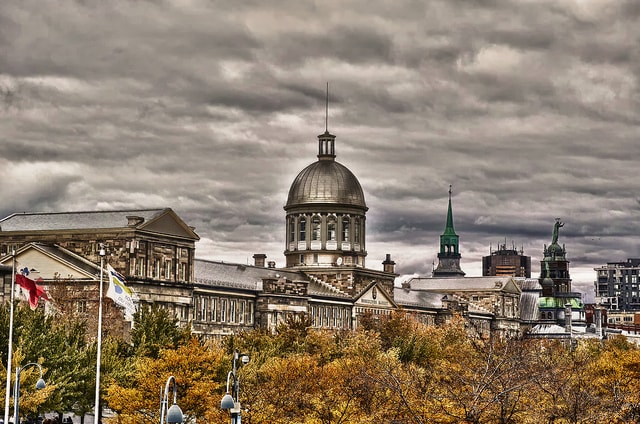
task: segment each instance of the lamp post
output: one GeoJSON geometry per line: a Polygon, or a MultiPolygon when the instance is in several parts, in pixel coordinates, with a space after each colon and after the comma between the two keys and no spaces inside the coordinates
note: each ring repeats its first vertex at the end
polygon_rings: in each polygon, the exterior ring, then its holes
{"type": "Polygon", "coordinates": [[[36,389],[43,389],[46,385],[43,379],[43,373],[41,365],[37,363],[28,363],[21,368],[20,366],[16,367],[16,374],[14,388],[14,419],[16,423],[19,423],[19,408],[20,386],[20,376],[22,371],[27,368],[31,366],[35,366],[39,367],[40,377],[35,385],[36,389]]]}
{"type": "Polygon", "coordinates": [[[176,424],[183,423],[184,419],[182,411],[176,402],[177,398],[177,384],[174,376],[172,374],[167,380],[164,391],[164,394],[161,393],[161,415],[160,424],[176,424]],[[169,385],[173,380],[173,402],[172,406],[168,408],[168,399],[169,385]],[[166,413],[166,422],[165,419],[165,411],[166,413]]]}
{"type": "Polygon", "coordinates": [[[241,354],[235,349],[232,364],[232,370],[228,373],[226,387],[226,393],[221,402],[221,409],[229,410],[231,417],[231,424],[241,424],[241,406],[239,400],[239,379],[237,375],[237,361],[239,358],[244,365],[250,362],[250,357],[245,354],[241,354]],[[230,381],[232,383],[230,392],[230,381]]]}

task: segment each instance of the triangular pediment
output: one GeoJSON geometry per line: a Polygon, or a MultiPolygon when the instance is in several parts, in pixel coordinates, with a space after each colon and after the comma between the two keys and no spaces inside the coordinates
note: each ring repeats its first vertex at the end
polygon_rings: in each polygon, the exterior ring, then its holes
{"type": "Polygon", "coordinates": [[[505,283],[502,291],[509,293],[517,294],[521,294],[522,290],[520,288],[516,283],[513,278],[509,278],[509,280],[505,283]]]}
{"type": "MultiPolygon", "coordinates": [[[[16,272],[20,272],[21,269],[28,268],[29,272],[29,278],[36,280],[41,278],[46,281],[52,281],[56,279],[85,280],[97,280],[99,275],[99,266],[95,265],[76,255],[66,250],[56,246],[41,245],[37,243],[31,243],[24,246],[16,252],[15,261],[16,272]]],[[[13,260],[11,256],[5,256],[0,263],[1,265],[12,266],[13,260]]]]}
{"type": "Polygon", "coordinates": [[[169,235],[181,238],[191,239],[195,241],[199,240],[199,236],[171,209],[167,209],[165,212],[146,223],[143,224],[138,227],[140,230],[147,231],[159,234],[169,235]]]}
{"type": "Polygon", "coordinates": [[[361,293],[355,300],[354,305],[357,306],[361,306],[371,308],[376,308],[394,309],[398,307],[395,303],[382,287],[379,287],[377,283],[372,283],[364,290],[361,293]]]}

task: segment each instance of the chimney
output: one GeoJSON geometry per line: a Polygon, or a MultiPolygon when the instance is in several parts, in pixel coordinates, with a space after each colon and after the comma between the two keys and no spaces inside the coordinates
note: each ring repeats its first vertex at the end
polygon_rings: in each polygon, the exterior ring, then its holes
{"type": "Polygon", "coordinates": [[[267,256],[266,254],[254,254],[253,256],[255,263],[253,264],[257,267],[265,267],[265,260],[267,256]]]}
{"type": "Polygon", "coordinates": [[[274,269],[276,264],[275,261],[268,261],[267,264],[268,264],[268,268],[274,269]]]}
{"type": "Polygon", "coordinates": [[[382,262],[383,266],[383,271],[389,273],[395,273],[395,262],[391,260],[391,256],[390,254],[386,254],[386,258],[384,262],[382,262]]]}

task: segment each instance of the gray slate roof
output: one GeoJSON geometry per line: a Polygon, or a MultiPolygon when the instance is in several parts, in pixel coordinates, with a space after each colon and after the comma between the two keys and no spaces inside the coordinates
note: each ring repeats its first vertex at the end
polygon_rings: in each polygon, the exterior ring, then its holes
{"type": "Polygon", "coordinates": [[[262,278],[278,278],[283,277],[293,280],[307,280],[303,273],[298,272],[286,271],[274,268],[256,267],[256,266],[199,259],[194,259],[194,278],[196,283],[214,286],[232,287],[250,290],[258,290],[262,288],[262,278]]]}
{"type": "Polygon", "coordinates": [[[411,306],[427,308],[442,309],[442,301],[443,293],[427,291],[410,290],[399,287],[394,287],[394,301],[400,306],[404,306],[411,307],[411,306]]]}
{"type": "Polygon", "coordinates": [[[48,230],[52,231],[61,230],[90,229],[123,228],[128,226],[127,216],[138,216],[144,218],[145,223],[155,218],[168,210],[169,209],[158,209],[106,211],[71,212],[47,213],[16,213],[0,220],[0,231],[43,231],[48,230]]]}
{"type": "Polygon", "coordinates": [[[520,287],[522,291],[540,291],[541,287],[539,282],[537,278],[527,278],[517,277],[513,279],[516,281],[516,282],[520,287]]]}
{"type": "Polygon", "coordinates": [[[520,298],[520,318],[525,322],[533,322],[538,320],[539,310],[539,301],[541,290],[538,280],[533,278],[515,278],[516,282],[520,287],[522,291],[520,298]]]}
{"type": "Polygon", "coordinates": [[[206,285],[212,287],[228,287],[254,291],[258,291],[262,289],[262,278],[285,278],[292,281],[308,281],[308,294],[314,296],[330,297],[343,300],[351,298],[348,295],[338,292],[315,278],[311,278],[302,272],[277,268],[258,267],[251,265],[247,265],[200,259],[194,259],[194,278],[196,283],[206,285]]]}
{"type": "Polygon", "coordinates": [[[467,291],[490,290],[500,290],[506,286],[509,281],[514,277],[506,276],[489,276],[486,277],[434,278],[426,277],[415,277],[408,280],[404,285],[408,284],[412,290],[426,290],[435,291],[440,290],[444,292],[453,291],[467,291]],[[499,286],[495,285],[498,282],[502,284],[499,286]]]}

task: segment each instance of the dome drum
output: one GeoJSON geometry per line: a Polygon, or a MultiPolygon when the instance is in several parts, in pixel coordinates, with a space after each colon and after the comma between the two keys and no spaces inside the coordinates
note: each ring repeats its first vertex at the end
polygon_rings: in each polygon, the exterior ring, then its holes
{"type": "MultiPolygon", "coordinates": [[[[290,254],[294,255],[304,253],[317,253],[312,263],[321,263],[330,264],[335,262],[338,257],[347,254],[353,254],[357,256],[366,256],[365,247],[365,214],[336,214],[300,213],[300,214],[287,214],[287,240],[285,250],[285,255],[290,254]]],[[[298,263],[304,262],[295,258],[287,262],[298,263]]],[[[362,264],[364,259],[355,261],[362,264]]]]}

